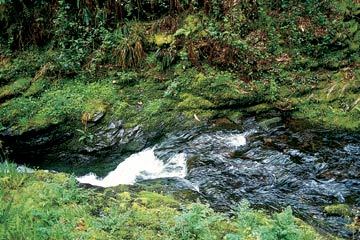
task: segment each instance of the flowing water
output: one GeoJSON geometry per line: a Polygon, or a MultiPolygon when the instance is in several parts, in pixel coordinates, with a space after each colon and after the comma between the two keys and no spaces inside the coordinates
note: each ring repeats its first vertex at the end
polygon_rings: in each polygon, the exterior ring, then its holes
{"type": "Polygon", "coordinates": [[[242,126],[230,129],[208,128],[200,128],[185,132],[177,132],[168,135],[152,147],[132,155],[120,163],[117,168],[109,173],[104,177],[99,177],[92,173],[77,178],[79,182],[105,187],[114,186],[121,184],[132,184],[158,178],[185,178],[191,185],[193,190],[199,192],[216,210],[227,211],[242,199],[248,199],[253,206],[272,211],[279,211],[287,206],[291,206],[295,214],[308,222],[325,230],[346,238],[351,238],[353,233],[345,227],[353,221],[339,216],[329,216],[324,213],[324,207],[333,204],[344,203],[349,204],[354,212],[360,209],[360,134],[314,129],[292,122],[277,121],[271,124],[259,124],[255,119],[251,118],[243,122],[242,126]]]}
{"type": "Polygon", "coordinates": [[[90,173],[84,176],[76,178],[80,183],[86,183],[97,186],[106,187],[116,186],[120,184],[133,184],[137,181],[149,179],[172,177],[185,177],[186,173],[186,161],[185,154],[175,154],[165,161],[161,160],[155,156],[155,147],[151,148],[148,148],[138,153],[132,155],[119,164],[116,169],[107,174],[105,178],[100,178],[93,173],[90,173]]]}

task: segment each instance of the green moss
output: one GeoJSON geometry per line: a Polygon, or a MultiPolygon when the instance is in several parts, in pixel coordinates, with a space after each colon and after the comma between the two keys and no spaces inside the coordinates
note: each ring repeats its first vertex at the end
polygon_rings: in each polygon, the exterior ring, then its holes
{"type": "Polygon", "coordinates": [[[23,96],[27,97],[30,96],[36,95],[42,92],[47,89],[50,85],[49,81],[46,79],[40,79],[32,83],[30,87],[24,92],[23,96]]]}
{"type": "Polygon", "coordinates": [[[30,85],[32,79],[30,78],[21,78],[19,79],[18,79],[14,82],[8,85],[4,86],[0,88],[0,99],[5,98],[12,97],[26,90],[30,85]]]}
{"type": "Polygon", "coordinates": [[[148,208],[159,208],[163,206],[166,206],[176,208],[180,206],[179,202],[174,199],[173,197],[169,196],[165,196],[157,193],[151,192],[142,191],[138,193],[138,196],[135,202],[139,204],[148,208]]]}
{"type": "Polygon", "coordinates": [[[346,69],[342,71],[332,72],[328,73],[333,80],[331,81],[323,81],[317,84],[317,88],[308,94],[298,97],[291,98],[291,104],[295,110],[292,115],[295,118],[309,120],[317,125],[321,125],[332,128],[339,128],[351,130],[355,130],[360,128],[360,112],[358,108],[360,102],[359,97],[360,82],[356,80],[360,75],[358,71],[351,72],[353,71],[350,69],[346,69]]]}
{"type": "Polygon", "coordinates": [[[146,104],[143,110],[143,114],[144,114],[149,117],[153,115],[159,114],[162,110],[163,104],[161,99],[155,99],[146,104]]]}
{"type": "Polygon", "coordinates": [[[266,103],[263,103],[259,104],[246,108],[247,111],[253,113],[251,112],[258,113],[267,112],[272,109],[274,108],[272,104],[266,103]]]}
{"type": "Polygon", "coordinates": [[[194,122],[192,123],[201,122],[205,123],[209,120],[212,119],[217,116],[218,113],[216,111],[212,110],[205,110],[197,109],[195,110],[188,110],[182,111],[182,113],[185,117],[188,120],[194,122]]]}
{"type": "Polygon", "coordinates": [[[344,217],[350,217],[351,215],[351,207],[346,204],[334,204],[336,205],[332,205],[324,207],[324,212],[329,215],[339,216],[344,217]]]}
{"type": "Polygon", "coordinates": [[[116,89],[112,83],[100,82],[87,84],[82,82],[76,81],[73,83],[68,83],[58,86],[53,86],[43,93],[36,99],[23,96],[7,102],[0,107],[0,116],[2,117],[3,125],[11,126],[15,131],[23,132],[32,129],[41,129],[53,124],[61,123],[68,119],[81,122],[83,113],[87,112],[93,115],[98,112],[102,112],[106,110],[107,105],[112,105],[118,98],[116,89]]]}
{"type": "Polygon", "coordinates": [[[279,117],[275,117],[273,118],[262,120],[263,121],[259,122],[259,126],[266,129],[269,128],[271,128],[271,126],[276,124],[280,122],[281,122],[282,119],[279,117]]]}
{"type": "Polygon", "coordinates": [[[204,97],[196,96],[192,95],[192,94],[185,93],[180,96],[182,100],[178,105],[179,108],[184,109],[205,109],[210,108],[213,106],[214,106],[209,100],[202,98],[204,97]]]}
{"type": "Polygon", "coordinates": [[[174,37],[175,36],[164,33],[157,33],[159,34],[155,34],[149,41],[151,44],[152,42],[154,43],[159,47],[163,46],[164,45],[170,45],[174,43],[174,37]]]}
{"type": "Polygon", "coordinates": [[[127,86],[120,90],[119,101],[116,102],[113,107],[115,116],[123,120],[124,120],[125,126],[130,128],[141,124],[144,130],[152,131],[165,123],[165,125],[172,124],[174,123],[174,116],[177,113],[171,112],[174,108],[174,99],[163,98],[165,88],[165,85],[160,84],[152,79],[143,79],[133,86],[127,86]]]}
{"type": "MultiPolygon", "coordinates": [[[[211,4],[211,11],[204,15],[201,8],[194,3],[189,3],[189,12],[176,5],[176,18],[159,16],[152,11],[136,9],[127,3],[123,10],[127,12],[131,20],[138,13],[137,20],[119,24],[116,28],[110,27],[104,22],[96,22],[97,27],[88,28],[80,22],[69,20],[71,14],[62,16],[67,30],[54,28],[52,35],[65,34],[58,39],[59,43],[47,48],[28,48],[32,50],[11,53],[12,49],[2,46],[5,53],[0,56],[0,80],[7,84],[0,89],[0,99],[6,99],[23,94],[26,98],[34,97],[38,103],[30,103],[28,110],[24,110],[24,102],[36,101],[22,98],[18,106],[9,107],[13,102],[7,102],[0,114],[5,119],[3,125],[22,132],[32,128],[41,128],[68,120],[78,120],[85,111],[91,115],[98,112],[114,110],[115,117],[124,118],[129,127],[147,121],[151,127],[159,114],[179,106],[188,111],[198,109],[202,111],[209,108],[220,109],[232,109],[267,102],[287,103],[287,98],[298,97],[311,97],[308,93],[317,90],[319,86],[316,78],[308,79],[330,69],[342,72],[344,78],[351,78],[349,73],[355,73],[360,33],[358,24],[353,13],[358,11],[358,6],[350,1],[345,2],[337,1],[330,8],[325,5],[312,7],[300,2],[298,6],[285,6],[276,14],[270,14],[273,7],[266,3],[261,4],[261,11],[256,12],[257,17],[253,17],[251,4],[239,4],[228,11],[221,11],[218,4],[211,4]],[[200,74],[187,56],[189,42],[193,43],[195,53],[204,70],[200,74]],[[145,79],[152,81],[161,86],[166,81],[170,89],[152,92],[153,87],[139,82],[145,79]],[[170,106],[156,101],[161,96],[171,97],[174,101],[170,106]],[[177,98],[183,94],[201,97],[199,104],[194,104],[193,99],[177,98]],[[110,78],[114,85],[112,91],[105,90],[99,85],[107,85],[110,78]],[[172,48],[161,51],[162,61],[157,60],[155,51],[169,46],[172,48]],[[90,90],[91,86],[82,86],[96,80],[98,89],[90,90]],[[67,35],[72,28],[80,31],[77,36],[67,35]],[[66,84],[73,85],[71,90],[64,89],[66,84]],[[317,13],[310,18],[306,16],[309,12],[317,13]],[[33,83],[20,82],[22,78],[33,83]],[[336,45],[342,46],[336,50],[332,48],[336,45]],[[144,86],[142,93],[137,87],[144,86]],[[351,71],[340,70],[349,67],[351,71]],[[118,69],[132,69],[126,72],[118,69]],[[106,97],[100,93],[108,92],[106,97]],[[176,67],[171,66],[176,61],[176,67]],[[153,22],[154,17],[159,19],[153,22]]],[[[351,101],[357,101],[346,94],[341,94],[342,88],[336,87],[332,93],[340,93],[326,98],[329,88],[314,94],[318,101],[325,104],[335,101],[331,106],[336,112],[351,101]],[[347,102],[341,102],[338,98],[345,98],[347,102]]],[[[357,118],[358,106],[352,106],[343,114],[335,114],[338,119],[334,127],[357,118]]],[[[313,105],[305,100],[299,100],[292,106],[297,117],[306,118],[307,104],[313,105]]],[[[355,74],[354,80],[336,82],[337,86],[351,85],[360,78],[355,74]]],[[[314,115],[319,114],[324,110],[322,105],[314,115]]],[[[323,117],[326,121],[332,117],[330,113],[323,117]]],[[[333,73],[329,73],[328,79],[332,79],[333,73]]],[[[9,46],[16,47],[10,40],[9,46]]],[[[348,128],[356,128],[356,123],[348,128]]],[[[359,93],[353,90],[354,95],[359,93]]]]}
{"type": "Polygon", "coordinates": [[[244,113],[242,111],[238,110],[236,111],[224,111],[223,115],[226,116],[227,116],[227,118],[231,121],[235,123],[239,122],[239,121],[243,116],[244,118],[244,113]]]}
{"type": "Polygon", "coordinates": [[[62,184],[70,180],[70,175],[65,173],[60,173],[54,174],[44,170],[37,170],[32,174],[35,179],[40,181],[47,182],[51,182],[55,183],[62,184]]]}
{"type": "MultiPolygon", "coordinates": [[[[198,32],[202,29],[202,26],[201,21],[199,17],[194,15],[188,15],[185,19],[182,28],[178,29],[174,35],[175,36],[179,36],[183,35],[187,37],[193,35],[198,32]]],[[[202,34],[204,34],[203,32],[202,34]]]]}
{"type": "Polygon", "coordinates": [[[107,104],[103,99],[99,99],[95,98],[93,99],[89,99],[85,104],[85,109],[84,109],[86,114],[88,114],[88,120],[93,118],[95,114],[102,113],[106,112],[107,104]]]}

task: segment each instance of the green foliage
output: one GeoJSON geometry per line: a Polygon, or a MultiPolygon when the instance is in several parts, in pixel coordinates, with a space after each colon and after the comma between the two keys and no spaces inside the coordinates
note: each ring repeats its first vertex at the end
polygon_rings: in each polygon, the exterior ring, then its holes
{"type": "Polygon", "coordinates": [[[220,215],[216,214],[208,207],[201,204],[193,204],[187,209],[179,216],[176,219],[175,225],[171,228],[169,230],[172,236],[171,239],[179,239],[183,240],[194,239],[219,239],[220,236],[212,228],[215,223],[224,220],[220,215]]]}
{"type": "Polygon", "coordinates": [[[359,117],[359,102],[360,104],[359,95],[359,81],[353,81],[359,78],[359,71],[355,70],[353,73],[351,69],[346,68],[340,71],[333,72],[332,75],[333,80],[329,82],[325,81],[317,85],[318,90],[313,90],[310,96],[305,95],[297,98],[292,98],[291,101],[298,111],[292,116],[302,119],[307,119],[316,124],[321,124],[331,128],[340,127],[347,129],[352,129],[354,130],[358,128],[360,124],[359,117]]]}
{"type": "Polygon", "coordinates": [[[0,75],[1,129],[15,130],[19,133],[73,120],[79,124],[84,112],[92,116],[98,112],[107,112],[125,120],[126,126],[154,126],[158,123],[169,123],[180,113],[193,121],[195,115],[202,119],[210,119],[221,114],[223,109],[228,111],[267,102],[266,109],[291,110],[293,116],[329,126],[355,129],[359,127],[358,67],[359,61],[359,44],[358,4],[353,1],[185,1],[124,1],[112,1],[106,6],[102,1],[5,1],[0,6],[1,18],[0,75]],[[349,67],[347,79],[336,83],[337,72],[349,67]],[[161,10],[157,15],[151,7],[159,6],[161,10]],[[142,21],[156,18],[158,21],[142,21]],[[25,48],[29,51],[13,51],[25,48]],[[40,33],[44,34],[40,41],[40,33]],[[90,87],[91,82],[96,88],[90,87]],[[171,17],[165,15],[171,12],[171,17]]]}
{"type": "Polygon", "coordinates": [[[27,177],[25,174],[20,174],[17,172],[16,165],[5,160],[5,161],[0,163],[0,186],[2,189],[6,188],[11,189],[17,189],[17,188],[22,186],[27,177]]]}
{"type": "MultiPolygon", "coordinates": [[[[355,1],[317,1],[313,0],[241,1],[132,0],[124,1],[4,1],[0,2],[0,120],[0,130],[8,129],[18,133],[55,124],[75,122],[78,128],[98,112],[124,120],[126,127],[142,126],[151,130],[166,124],[173,128],[174,119],[181,115],[193,121],[211,119],[224,113],[232,115],[237,109],[250,106],[249,112],[260,112],[276,108],[282,111],[290,110],[293,117],[304,119],[327,126],[356,130],[360,127],[359,69],[359,4],[355,1]]],[[[222,215],[201,204],[183,206],[172,198],[147,192],[112,195],[108,193],[93,193],[77,188],[74,178],[42,172],[19,174],[11,164],[5,163],[0,166],[0,235],[10,239],[32,238],[111,239],[187,239],[314,239],[321,238],[300,223],[288,209],[270,218],[260,211],[251,210],[248,203],[240,203],[234,220],[222,215]]],[[[93,136],[86,129],[77,131],[80,141],[92,140],[93,136]]],[[[328,214],[338,211],[328,207],[328,214]]]]}
{"type": "Polygon", "coordinates": [[[88,141],[87,140],[91,142],[93,140],[94,136],[94,135],[90,133],[85,130],[80,129],[76,129],[76,131],[80,133],[80,136],[78,140],[80,142],[88,141]]]}
{"type": "MultiPolygon", "coordinates": [[[[300,228],[301,224],[297,219],[293,217],[292,212],[290,207],[286,208],[284,211],[273,215],[271,219],[267,218],[263,212],[251,210],[247,201],[243,201],[236,207],[236,219],[241,237],[253,239],[270,239],[274,240],[293,239],[302,239],[306,240],[317,239],[322,239],[322,237],[304,226],[300,228]]],[[[235,235],[231,235],[232,237],[235,235]]]]}
{"type": "MultiPolygon", "coordinates": [[[[274,236],[273,239],[282,239],[286,240],[297,239],[303,239],[305,238],[301,237],[301,232],[297,229],[294,217],[292,215],[292,211],[290,207],[288,207],[282,212],[274,216],[274,225],[269,234],[270,235],[274,236]]],[[[314,235],[312,238],[309,238],[307,235],[305,239],[306,239],[314,239],[314,235]]],[[[270,240],[270,237],[269,238],[265,237],[270,240]]]]}
{"type": "Polygon", "coordinates": [[[146,116],[151,117],[149,116],[155,115],[160,113],[162,109],[163,101],[160,99],[156,99],[146,104],[143,110],[143,112],[145,115],[146,116]]]}
{"type": "Polygon", "coordinates": [[[3,1],[0,5],[0,45],[6,46],[7,50],[18,49],[22,49],[34,46],[44,46],[51,38],[51,33],[52,19],[55,14],[55,1],[3,1]]]}
{"type": "Polygon", "coordinates": [[[50,87],[50,82],[46,79],[42,78],[32,83],[28,89],[23,93],[23,96],[27,97],[32,96],[36,96],[38,95],[45,90],[50,87]]]}
{"type": "Polygon", "coordinates": [[[0,198],[1,204],[1,210],[4,221],[0,225],[0,234],[4,239],[51,238],[63,239],[66,235],[69,237],[84,236],[88,235],[83,232],[78,233],[74,231],[77,223],[80,219],[87,216],[85,210],[89,208],[85,206],[80,206],[79,203],[84,201],[85,192],[80,192],[76,185],[75,179],[67,177],[61,174],[56,176],[45,172],[29,173],[18,173],[15,165],[9,166],[0,165],[1,173],[1,180],[5,177],[9,178],[13,181],[19,181],[19,178],[27,178],[19,184],[2,184],[2,189],[0,198]]]}
{"type": "Polygon", "coordinates": [[[179,29],[175,32],[174,36],[179,36],[183,35],[186,37],[190,37],[202,30],[202,25],[201,21],[199,17],[194,15],[188,15],[184,20],[183,27],[179,29]]]}
{"type": "Polygon", "coordinates": [[[278,90],[279,86],[278,88],[278,85],[275,80],[271,80],[269,86],[269,95],[270,101],[274,101],[277,100],[278,90]]]}

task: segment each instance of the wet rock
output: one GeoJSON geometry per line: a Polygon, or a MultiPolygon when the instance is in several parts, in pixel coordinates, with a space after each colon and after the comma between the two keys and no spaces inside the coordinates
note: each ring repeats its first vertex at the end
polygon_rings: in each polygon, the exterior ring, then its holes
{"type": "Polygon", "coordinates": [[[194,155],[196,156],[193,156],[188,159],[187,159],[186,163],[187,171],[190,172],[191,170],[199,165],[200,156],[198,155],[194,155]]]}
{"type": "Polygon", "coordinates": [[[9,149],[9,158],[19,163],[25,163],[29,165],[49,169],[59,170],[64,168],[61,164],[69,165],[67,170],[77,172],[77,168],[94,162],[109,161],[109,162],[114,160],[113,156],[120,155],[125,152],[134,152],[139,151],[148,145],[149,139],[156,137],[158,133],[161,134],[161,129],[153,133],[145,134],[139,125],[132,128],[124,128],[123,120],[112,120],[105,122],[99,120],[104,116],[100,114],[97,118],[98,123],[86,129],[77,131],[69,126],[62,126],[60,125],[48,127],[47,129],[29,131],[19,135],[15,135],[9,131],[4,131],[0,133],[1,140],[4,142],[4,149],[9,149]]]}
{"type": "Polygon", "coordinates": [[[282,121],[283,120],[279,117],[275,117],[273,118],[267,119],[260,122],[259,125],[261,127],[264,129],[270,128],[275,125],[282,121]]]}
{"type": "Polygon", "coordinates": [[[215,128],[227,129],[236,128],[240,126],[238,125],[229,119],[227,118],[218,118],[211,121],[211,126],[215,128]]]}
{"type": "Polygon", "coordinates": [[[91,119],[88,121],[94,122],[98,122],[104,117],[106,112],[99,112],[95,113],[91,119]]]}
{"type": "Polygon", "coordinates": [[[168,178],[162,178],[146,180],[141,181],[136,184],[138,184],[148,191],[153,191],[157,189],[160,192],[172,193],[177,191],[184,190],[191,190],[197,192],[199,192],[197,188],[194,184],[187,180],[182,178],[174,177],[170,177],[168,178]]]}
{"type": "Polygon", "coordinates": [[[60,153],[62,148],[63,144],[68,142],[72,138],[74,134],[66,129],[62,128],[59,126],[52,126],[45,129],[39,130],[33,130],[23,133],[19,135],[11,131],[4,131],[0,133],[1,139],[3,142],[3,146],[8,152],[8,156],[11,160],[16,161],[19,163],[26,163],[30,165],[36,161],[41,161],[43,155],[54,152],[60,153]]]}
{"type": "Polygon", "coordinates": [[[122,128],[123,124],[122,120],[119,120],[115,121],[110,121],[107,125],[103,126],[100,125],[93,130],[91,130],[91,139],[86,139],[86,144],[84,148],[88,153],[94,152],[106,148],[113,146],[122,138],[123,138],[125,134],[125,130],[122,128]]]}
{"type": "MultiPolygon", "coordinates": [[[[280,117],[268,118],[259,124],[254,117],[243,120],[241,129],[198,128],[169,134],[158,140],[154,155],[164,163],[175,154],[185,154],[188,168],[186,180],[173,179],[149,180],[143,183],[147,189],[156,188],[160,191],[179,193],[185,198],[193,193],[198,194],[218,210],[229,210],[235,204],[243,199],[248,199],[253,206],[272,211],[279,211],[290,205],[296,215],[324,230],[349,240],[354,233],[348,226],[354,218],[324,213],[324,207],[335,204],[347,204],[352,210],[360,205],[360,152],[359,133],[342,133],[310,128],[307,124],[302,127],[290,128],[281,122],[280,117]]],[[[89,133],[93,135],[92,139],[88,138],[82,142],[78,141],[79,136],[73,133],[66,138],[53,132],[55,138],[43,133],[30,138],[37,150],[46,145],[51,152],[52,159],[59,158],[80,165],[98,169],[115,168],[118,163],[124,161],[124,151],[138,149],[149,143],[149,139],[159,136],[157,131],[153,135],[145,134],[139,126],[129,129],[125,129],[122,122],[114,120],[91,128],[89,133]],[[58,145],[52,148],[46,142],[54,143],[54,139],[58,145]]],[[[40,160],[51,155],[40,149],[38,155],[40,160]]],[[[22,145],[27,141],[24,137],[22,145]]]]}

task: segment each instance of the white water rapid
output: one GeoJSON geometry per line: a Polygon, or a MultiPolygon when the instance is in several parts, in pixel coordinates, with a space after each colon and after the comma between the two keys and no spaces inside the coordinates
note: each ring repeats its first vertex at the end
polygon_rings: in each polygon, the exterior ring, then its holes
{"type": "Polygon", "coordinates": [[[92,173],[76,178],[81,183],[86,183],[97,186],[106,187],[116,186],[120,184],[134,184],[138,180],[152,179],[156,178],[171,177],[185,177],[186,173],[186,163],[185,154],[183,153],[173,155],[166,163],[156,157],[154,153],[154,148],[149,148],[137,153],[132,155],[119,164],[116,169],[110,172],[107,176],[102,179],[98,177],[92,173]]]}

